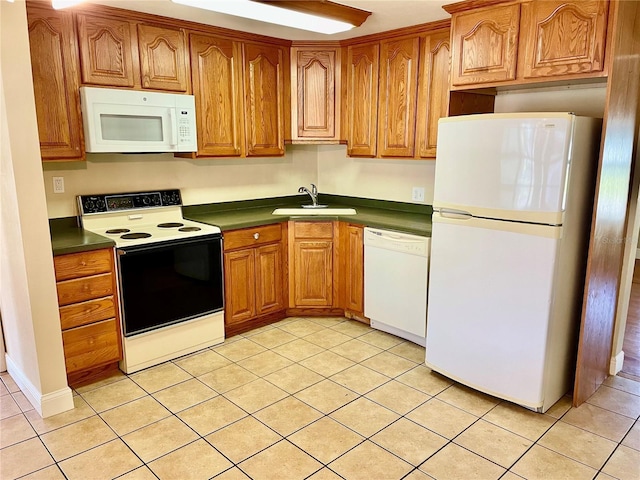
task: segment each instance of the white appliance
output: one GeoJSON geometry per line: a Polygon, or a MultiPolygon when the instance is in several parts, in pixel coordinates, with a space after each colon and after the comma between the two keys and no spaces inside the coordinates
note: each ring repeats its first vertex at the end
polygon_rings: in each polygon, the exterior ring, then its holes
{"type": "Polygon", "coordinates": [[[77,197],[83,228],[112,239],[116,245],[119,303],[123,345],[123,358],[119,367],[127,374],[224,342],[224,295],[222,234],[219,227],[183,219],[181,209],[182,203],[180,190],[160,190],[162,191],[123,193],[106,195],[85,195],[77,197]]]}
{"type": "Polygon", "coordinates": [[[439,125],[435,180],[432,244],[426,350],[426,364],[434,370],[470,387],[541,412],[545,411],[570,389],[575,368],[576,335],[580,317],[585,273],[584,269],[593,201],[593,190],[601,124],[601,119],[581,117],[568,113],[529,113],[474,115],[441,119],[439,125]]]}
{"type": "Polygon", "coordinates": [[[429,238],[398,232],[364,228],[364,313],[371,321],[371,327],[390,333],[423,346],[425,342],[429,256],[429,238]]]}
{"type": "Polygon", "coordinates": [[[195,113],[195,101],[193,95],[139,91],[108,88],[81,87],[80,92],[85,139],[86,152],[93,153],[112,152],[116,153],[151,152],[192,152],[197,150],[195,113]]]}

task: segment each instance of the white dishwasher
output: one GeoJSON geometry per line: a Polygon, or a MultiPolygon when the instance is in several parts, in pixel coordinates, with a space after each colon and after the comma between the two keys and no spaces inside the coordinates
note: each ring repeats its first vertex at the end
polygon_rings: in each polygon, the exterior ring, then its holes
{"type": "Polygon", "coordinates": [[[387,332],[425,346],[428,277],[430,238],[403,233],[372,228],[364,228],[364,313],[371,321],[371,327],[387,332]]]}

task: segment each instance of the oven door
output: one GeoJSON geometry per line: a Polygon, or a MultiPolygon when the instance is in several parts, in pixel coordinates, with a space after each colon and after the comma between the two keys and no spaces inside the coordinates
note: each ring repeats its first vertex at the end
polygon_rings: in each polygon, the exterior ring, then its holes
{"type": "Polygon", "coordinates": [[[124,336],[131,336],[195,318],[222,310],[224,306],[222,246],[221,234],[213,234],[185,240],[161,242],[144,245],[118,248],[119,285],[124,336]]]}

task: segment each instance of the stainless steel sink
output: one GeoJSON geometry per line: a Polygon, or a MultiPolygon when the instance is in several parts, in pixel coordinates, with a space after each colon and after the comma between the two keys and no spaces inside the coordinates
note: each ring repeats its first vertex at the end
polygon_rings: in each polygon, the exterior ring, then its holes
{"type": "Polygon", "coordinates": [[[299,216],[329,216],[350,215],[354,215],[357,213],[355,209],[351,208],[277,208],[271,213],[274,215],[299,216]]]}

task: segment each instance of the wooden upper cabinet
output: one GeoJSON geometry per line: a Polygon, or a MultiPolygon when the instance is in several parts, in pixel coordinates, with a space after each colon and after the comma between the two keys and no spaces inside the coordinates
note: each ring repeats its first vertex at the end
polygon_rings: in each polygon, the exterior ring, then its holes
{"type": "Polygon", "coordinates": [[[208,35],[190,34],[192,75],[192,86],[196,101],[196,112],[198,151],[197,156],[241,156],[243,144],[243,95],[241,67],[241,45],[237,42],[208,35]]]}
{"type": "Polygon", "coordinates": [[[604,60],[608,10],[609,2],[601,0],[561,1],[548,0],[522,3],[522,18],[521,75],[525,78],[543,77],[582,73],[603,72],[605,64],[604,60]]]}
{"type": "Polygon", "coordinates": [[[347,103],[345,107],[347,111],[347,124],[346,129],[348,146],[347,151],[348,155],[355,156],[376,157],[377,135],[378,87],[380,48],[378,43],[363,45],[349,46],[347,54],[347,103]]]}
{"type": "Polygon", "coordinates": [[[179,92],[187,92],[189,67],[187,49],[186,36],[183,29],[166,28],[143,24],[138,24],[138,44],[140,60],[141,79],[142,87],[146,88],[179,92]]]}
{"type": "Polygon", "coordinates": [[[128,20],[93,15],[77,14],[78,34],[78,43],[80,54],[82,84],[89,84],[123,87],[134,87],[135,80],[139,75],[132,58],[132,30],[133,26],[128,20]]]}
{"type": "Polygon", "coordinates": [[[79,79],[74,23],[71,13],[36,7],[31,2],[27,6],[28,25],[35,103],[42,160],[84,160],[83,132],[80,114],[79,79]]]}
{"type": "Polygon", "coordinates": [[[452,85],[456,86],[489,83],[497,83],[516,79],[517,56],[520,14],[520,4],[510,4],[503,6],[496,6],[462,12],[452,16],[452,85]]]}
{"type": "Polygon", "coordinates": [[[246,156],[272,156],[284,154],[284,133],[285,123],[284,119],[285,99],[284,59],[285,51],[283,47],[263,44],[245,43],[243,48],[245,107],[246,156]]]}
{"type": "Polygon", "coordinates": [[[340,131],[340,108],[339,104],[340,96],[340,47],[297,47],[293,46],[291,50],[291,79],[292,91],[291,95],[292,111],[292,140],[318,140],[339,141],[340,131]]]}
{"type": "Polygon", "coordinates": [[[438,120],[448,114],[450,72],[450,38],[449,31],[445,31],[425,36],[422,40],[420,62],[420,77],[418,93],[416,156],[424,158],[435,158],[438,126],[438,120]]]}
{"type": "Polygon", "coordinates": [[[383,157],[413,157],[415,132],[419,56],[420,52],[420,41],[418,36],[404,39],[383,41],[380,46],[380,73],[378,123],[378,156],[383,157]]]}

